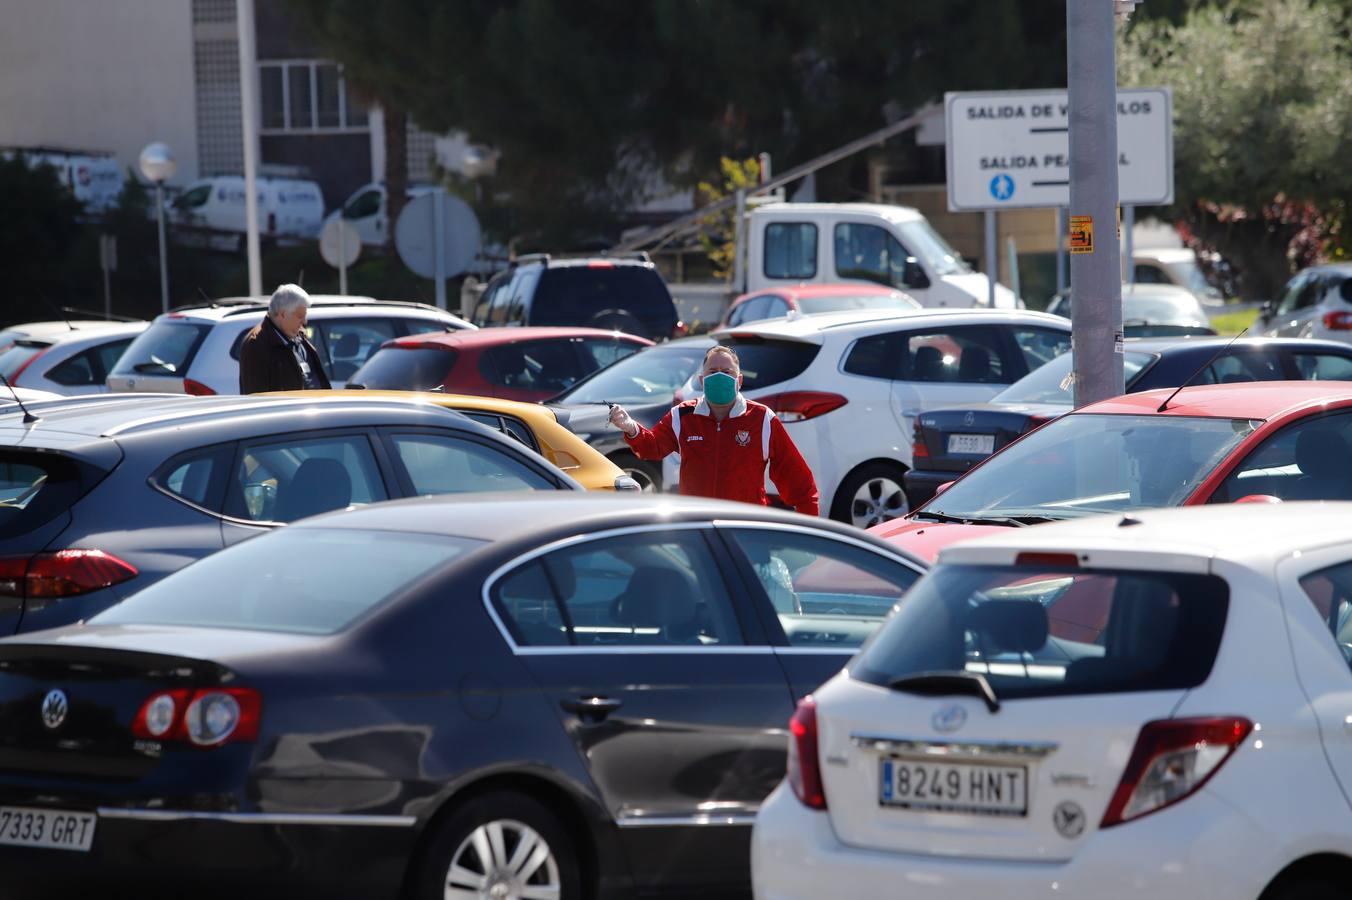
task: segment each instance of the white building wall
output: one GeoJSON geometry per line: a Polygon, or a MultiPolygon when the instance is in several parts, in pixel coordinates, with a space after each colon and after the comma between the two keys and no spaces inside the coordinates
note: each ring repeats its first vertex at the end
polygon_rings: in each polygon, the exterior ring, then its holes
{"type": "Polygon", "coordinates": [[[114,153],[121,165],[135,170],[141,148],[159,139],[171,146],[178,163],[177,185],[197,177],[199,170],[194,78],[192,4],[189,0],[0,0],[0,146],[48,146],[114,153]]]}

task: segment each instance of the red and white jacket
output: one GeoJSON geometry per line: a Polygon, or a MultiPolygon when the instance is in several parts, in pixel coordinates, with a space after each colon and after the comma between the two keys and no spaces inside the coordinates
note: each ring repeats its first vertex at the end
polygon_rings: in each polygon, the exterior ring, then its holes
{"type": "Polygon", "coordinates": [[[768,463],[770,479],[784,502],[802,514],[818,516],[818,491],[811,471],[774,412],[762,404],[744,399],[739,392],[727,417],[721,421],[715,420],[705,399],[686,401],[673,408],[650,430],[640,425],[637,435],[624,437],[639,458],[658,461],[674,451],[680,454],[680,492],[684,495],[711,497],[766,505],[765,476],[768,463]]]}

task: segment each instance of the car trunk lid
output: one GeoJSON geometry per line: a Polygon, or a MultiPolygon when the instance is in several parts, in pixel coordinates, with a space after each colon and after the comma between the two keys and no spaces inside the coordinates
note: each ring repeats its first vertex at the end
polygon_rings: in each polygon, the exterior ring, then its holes
{"type": "Polygon", "coordinates": [[[927,460],[917,463],[917,468],[941,471],[964,472],[994,452],[998,451],[1028,431],[1064,412],[1066,408],[1049,404],[1031,405],[976,404],[924,412],[918,419],[916,443],[922,443],[927,460]]]}

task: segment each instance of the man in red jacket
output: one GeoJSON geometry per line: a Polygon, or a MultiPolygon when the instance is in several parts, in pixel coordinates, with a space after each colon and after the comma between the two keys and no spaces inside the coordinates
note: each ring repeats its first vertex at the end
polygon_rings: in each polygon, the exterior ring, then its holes
{"type": "Polygon", "coordinates": [[[610,422],[624,432],[626,441],[640,459],[659,460],[673,452],[679,452],[681,494],[719,498],[766,505],[765,478],[766,469],[782,500],[801,514],[818,515],[818,491],[811,471],[774,412],[762,404],[745,399],[739,391],[742,381],[739,359],[732,348],[716,345],[706,353],[701,374],[702,399],[687,401],[673,408],[650,431],[637,423],[618,404],[610,412],[610,422]]]}

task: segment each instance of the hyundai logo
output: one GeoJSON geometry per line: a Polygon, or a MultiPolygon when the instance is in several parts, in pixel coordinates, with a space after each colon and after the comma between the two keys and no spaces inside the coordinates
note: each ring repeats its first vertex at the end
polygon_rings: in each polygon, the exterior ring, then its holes
{"type": "Polygon", "coordinates": [[[41,716],[44,726],[53,730],[61,726],[68,714],[68,700],[66,694],[61,689],[53,689],[46,694],[41,705],[41,716]]]}
{"type": "Polygon", "coordinates": [[[957,704],[949,704],[936,711],[931,718],[931,723],[934,730],[941,732],[952,732],[958,730],[965,723],[967,716],[965,708],[957,704]]]}

